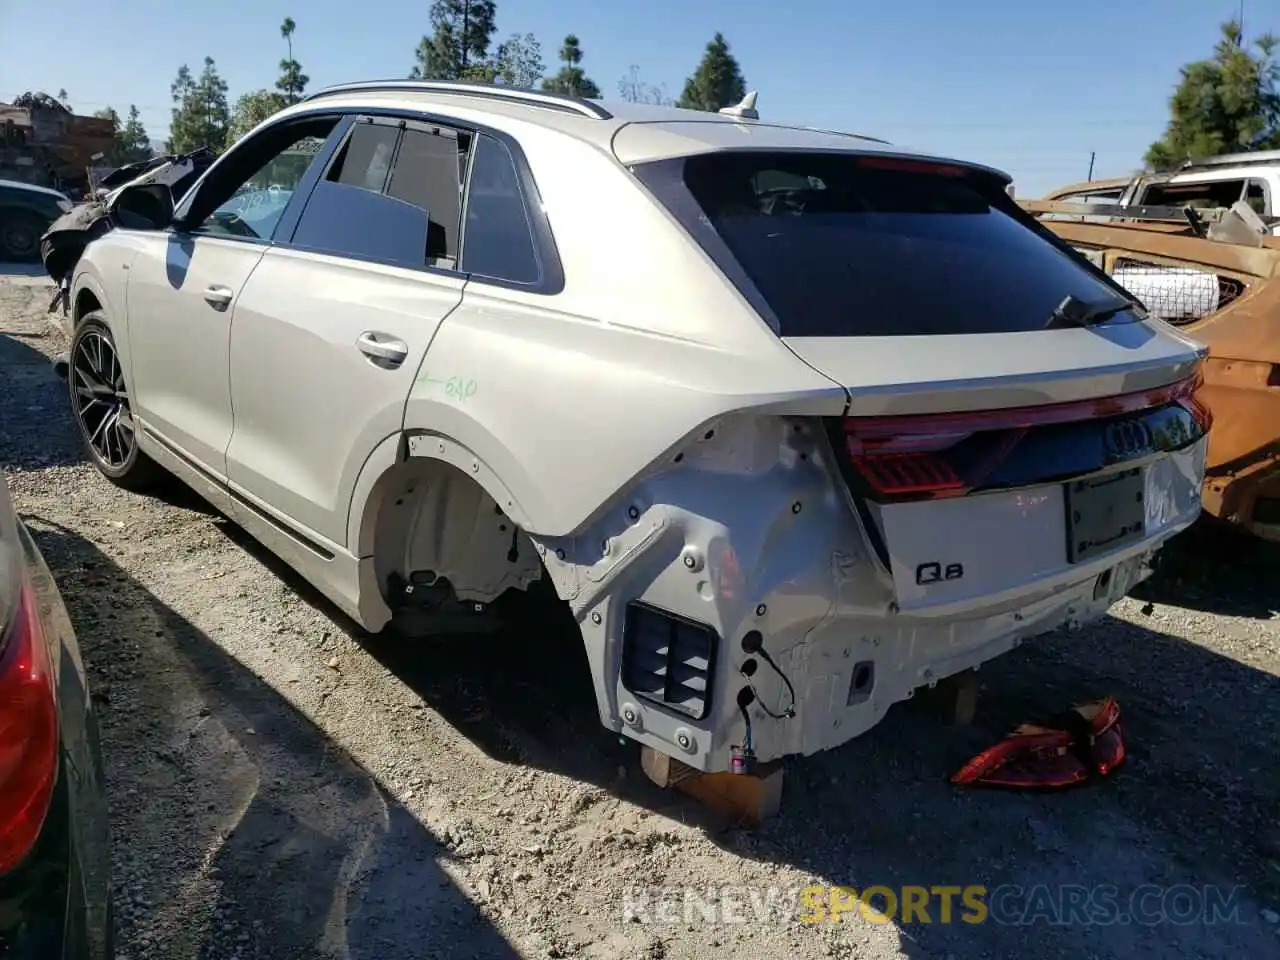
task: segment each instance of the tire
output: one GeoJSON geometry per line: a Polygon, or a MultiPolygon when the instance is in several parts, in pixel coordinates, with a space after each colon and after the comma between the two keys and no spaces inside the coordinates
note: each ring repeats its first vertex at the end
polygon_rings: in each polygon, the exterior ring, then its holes
{"type": "Polygon", "coordinates": [[[48,224],[38,216],[22,210],[11,210],[7,212],[0,211],[0,260],[26,262],[38,259],[40,251],[40,240],[48,224]]]}
{"type": "Polygon", "coordinates": [[[135,492],[146,492],[166,477],[164,470],[138,447],[128,400],[128,392],[111,331],[102,312],[94,311],[87,314],[78,324],[72,339],[68,357],[69,368],[67,377],[72,416],[76,422],[86,455],[102,475],[121,488],[135,492]]]}

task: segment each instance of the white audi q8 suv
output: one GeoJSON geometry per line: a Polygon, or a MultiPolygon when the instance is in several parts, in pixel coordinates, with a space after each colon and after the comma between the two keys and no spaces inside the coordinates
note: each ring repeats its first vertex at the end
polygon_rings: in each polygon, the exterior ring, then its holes
{"type": "Polygon", "coordinates": [[[832,747],[874,726],[894,702],[1055,627],[1094,620],[1145,575],[1157,547],[1197,518],[1209,414],[1196,398],[1203,347],[1146,314],[1140,303],[1017,207],[999,170],[871,140],[757,119],[751,103],[716,114],[440,82],[389,81],[332,87],[272,117],[227,151],[175,205],[144,186],[117,195],[111,230],[88,246],[70,288],[69,394],[91,458],[109,479],[139,489],[162,471],[176,475],[256,536],[368,630],[399,629],[404,642],[486,618],[499,596],[547,578],[582,630],[603,724],[704,772],[832,747]]]}

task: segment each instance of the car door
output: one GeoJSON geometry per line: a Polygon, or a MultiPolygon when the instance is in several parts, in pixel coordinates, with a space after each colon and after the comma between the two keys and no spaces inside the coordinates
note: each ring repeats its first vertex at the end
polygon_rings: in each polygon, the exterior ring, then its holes
{"type": "Polygon", "coordinates": [[[150,433],[218,479],[226,477],[225,451],[233,426],[228,364],[231,325],[239,295],[294,201],[293,189],[303,182],[318,150],[341,119],[331,113],[283,121],[261,131],[223,156],[183,201],[169,230],[137,233],[142,252],[131,263],[126,291],[134,414],[150,433]]]}
{"type": "Polygon", "coordinates": [[[231,330],[230,381],[236,421],[226,453],[228,476],[237,492],[311,539],[345,548],[347,517],[356,476],[377,443],[401,430],[405,404],[417,370],[439,325],[461,300],[465,277],[457,269],[462,177],[472,137],[466,132],[408,120],[360,117],[310,194],[293,234],[268,249],[239,296],[231,330]]]}

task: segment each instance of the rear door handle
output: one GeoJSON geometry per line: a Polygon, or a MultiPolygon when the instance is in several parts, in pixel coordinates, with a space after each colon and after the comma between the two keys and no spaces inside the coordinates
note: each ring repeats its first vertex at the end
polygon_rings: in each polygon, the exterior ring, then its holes
{"type": "Polygon", "coordinates": [[[404,342],[388,335],[374,331],[365,331],[357,340],[356,345],[361,352],[372,359],[396,366],[404,362],[408,355],[408,347],[404,342]]]}
{"type": "Polygon", "coordinates": [[[230,303],[233,297],[233,290],[223,286],[214,285],[207,287],[203,294],[203,298],[212,306],[216,309],[225,309],[230,303]]]}

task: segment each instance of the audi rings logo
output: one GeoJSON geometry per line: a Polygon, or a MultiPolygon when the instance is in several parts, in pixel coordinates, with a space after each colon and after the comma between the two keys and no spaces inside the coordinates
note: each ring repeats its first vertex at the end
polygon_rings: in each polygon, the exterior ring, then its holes
{"type": "Polygon", "coordinates": [[[1131,459],[1151,451],[1155,447],[1151,429],[1141,420],[1127,420],[1107,424],[1104,435],[1107,452],[1113,460],[1131,459]]]}

